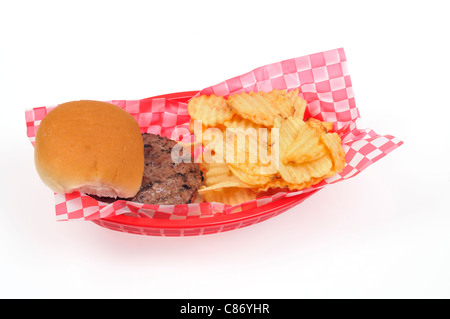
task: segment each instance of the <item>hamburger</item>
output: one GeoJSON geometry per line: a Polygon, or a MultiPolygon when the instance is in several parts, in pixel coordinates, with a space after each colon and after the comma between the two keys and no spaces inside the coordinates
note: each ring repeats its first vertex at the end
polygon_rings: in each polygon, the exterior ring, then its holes
{"type": "Polygon", "coordinates": [[[204,178],[198,164],[193,163],[191,154],[186,152],[182,154],[177,152],[182,150],[179,148],[173,149],[178,143],[168,138],[153,134],[143,133],[144,152],[144,170],[141,188],[135,196],[130,200],[137,202],[160,205],[164,205],[187,204],[193,202],[196,198],[198,189],[202,185],[204,178]],[[184,156],[181,161],[173,161],[172,153],[178,156],[184,156]],[[183,154],[187,153],[188,158],[183,154]]]}
{"type": "Polygon", "coordinates": [[[35,164],[37,172],[44,183],[56,193],[70,193],[76,191],[90,195],[97,199],[109,202],[119,199],[125,199],[143,203],[160,205],[165,204],[185,204],[193,201],[203,181],[203,177],[198,165],[191,160],[174,163],[171,158],[172,150],[177,142],[154,134],[141,133],[137,122],[132,115],[119,107],[109,103],[89,100],[82,100],[62,104],[50,111],[40,124],[35,138],[35,164]]]}

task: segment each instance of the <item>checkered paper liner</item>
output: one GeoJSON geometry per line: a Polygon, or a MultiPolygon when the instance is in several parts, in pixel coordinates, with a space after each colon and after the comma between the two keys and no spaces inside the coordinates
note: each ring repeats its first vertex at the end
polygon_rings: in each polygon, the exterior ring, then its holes
{"type": "MultiPolygon", "coordinates": [[[[151,205],[120,200],[110,204],[98,201],[87,195],[76,192],[68,194],[55,194],[55,207],[57,220],[93,220],[123,214],[145,218],[176,219],[204,218],[220,214],[227,214],[243,211],[264,205],[283,198],[308,193],[334,183],[353,177],[404,143],[391,135],[379,135],[372,130],[357,128],[356,122],[360,115],[356,105],[344,50],[340,48],[270,64],[204,89],[197,94],[225,96],[236,93],[256,91],[270,91],[274,89],[285,89],[289,91],[298,88],[301,96],[308,102],[305,118],[313,117],[322,121],[335,122],[333,129],[340,135],[346,155],[346,166],[342,172],[324,180],[310,188],[298,191],[281,191],[271,196],[262,197],[239,205],[231,206],[220,203],[197,203],[181,205],[151,205]]],[[[149,98],[141,100],[119,100],[107,101],[126,110],[136,119],[142,132],[157,134],[183,142],[194,142],[194,137],[189,130],[190,117],[187,110],[187,104],[162,98],[149,98]]],[[[26,110],[27,135],[34,146],[35,135],[40,122],[53,107],[39,107],[26,110]]]]}

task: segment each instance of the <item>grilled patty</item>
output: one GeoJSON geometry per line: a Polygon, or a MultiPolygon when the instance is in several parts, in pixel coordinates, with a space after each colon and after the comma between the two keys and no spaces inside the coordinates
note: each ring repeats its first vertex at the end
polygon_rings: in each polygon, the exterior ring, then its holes
{"type": "MultiPolygon", "coordinates": [[[[152,134],[143,133],[145,165],[141,189],[131,201],[160,205],[164,205],[185,204],[190,203],[195,199],[198,189],[202,184],[203,180],[203,175],[198,165],[193,162],[191,154],[188,154],[188,158],[184,158],[179,164],[172,161],[172,153],[173,147],[178,143],[167,138],[152,134]]],[[[184,154],[180,151],[179,155],[184,154]]]]}

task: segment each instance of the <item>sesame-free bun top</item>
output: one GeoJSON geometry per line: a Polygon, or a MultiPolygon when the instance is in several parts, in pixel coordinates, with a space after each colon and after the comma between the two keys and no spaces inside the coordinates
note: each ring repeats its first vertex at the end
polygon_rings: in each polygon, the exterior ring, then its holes
{"type": "Polygon", "coordinates": [[[131,115],[121,108],[109,103],[96,101],[83,100],[65,103],[58,106],[47,114],[38,127],[35,140],[35,165],[38,173],[44,183],[57,193],[68,193],[76,191],[97,196],[131,198],[137,193],[141,185],[144,167],[144,152],[143,141],[137,121],[131,115]]]}

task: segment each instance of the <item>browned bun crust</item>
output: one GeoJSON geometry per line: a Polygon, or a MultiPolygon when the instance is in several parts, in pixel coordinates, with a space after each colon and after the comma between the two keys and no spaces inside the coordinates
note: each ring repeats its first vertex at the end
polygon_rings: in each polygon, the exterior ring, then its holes
{"type": "Polygon", "coordinates": [[[83,100],[65,103],[58,106],[47,114],[40,124],[35,138],[35,165],[38,173],[44,183],[57,193],[69,193],[73,191],[78,191],[99,196],[129,198],[135,196],[140,189],[144,167],[143,142],[138,123],[131,115],[121,108],[109,103],[95,101],[83,100]]]}

